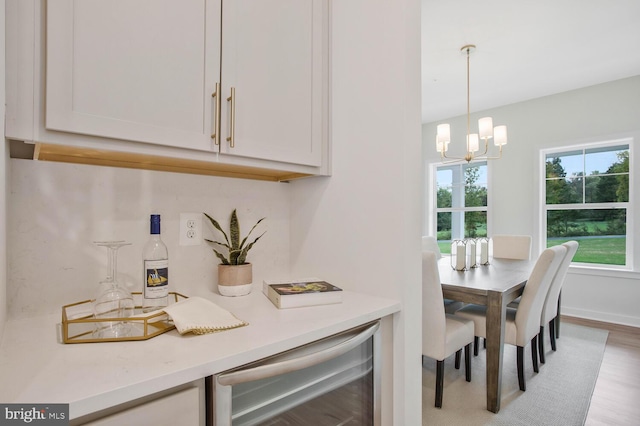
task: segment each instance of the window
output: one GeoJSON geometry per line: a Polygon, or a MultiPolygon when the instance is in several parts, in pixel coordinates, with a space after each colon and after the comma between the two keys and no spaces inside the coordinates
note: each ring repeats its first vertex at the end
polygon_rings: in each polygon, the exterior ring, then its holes
{"type": "Polygon", "coordinates": [[[466,164],[444,165],[436,167],[436,224],[438,242],[443,253],[450,253],[450,244],[452,239],[473,238],[487,236],[487,196],[488,192],[487,183],[487,162],[478,162],[466,164]]]}
{"type": "Polygon", "coordinates": [[[580,245],[573,262],[601,266],[605,265],[610,268],[631,269],[631,228],[630,223],[632,216],[629,185],[631,180],[629,163],[631,140],[625,140],[608,143],[568,149],[543,152],[545,167],[543,227],[546,231],[546,246],[550,247],[572,239],[579,241],[580,245]]]}

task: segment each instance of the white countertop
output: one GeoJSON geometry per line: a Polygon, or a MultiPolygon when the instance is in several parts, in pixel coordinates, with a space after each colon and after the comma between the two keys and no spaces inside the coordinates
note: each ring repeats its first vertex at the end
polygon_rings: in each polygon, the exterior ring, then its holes
{"type": "Polygon", "coordinates": [[[399,311],[399,302],[344,290],[343,303],[337,304],[278,310],[261,292],[254,290],[250,295],[239,297],[224,297],[214,294],[203,295],[248,323],[248,326],[217,333],[197,336],[189,334],[182,336],[175,330],[145,341],[63,344],[57,342],[56,324],[61,321],[61,314],[33,318],[7,321],[0,351],[0,401],[4,403],[70,403],[70,417],[75,418],[205,377],[314,341],[399,311]]]}

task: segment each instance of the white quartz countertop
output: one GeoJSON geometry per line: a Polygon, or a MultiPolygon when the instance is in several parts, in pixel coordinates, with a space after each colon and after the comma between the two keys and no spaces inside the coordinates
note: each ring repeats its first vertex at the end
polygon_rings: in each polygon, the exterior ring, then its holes
{"type": "Polygon", "coordinates": [[[207,335],[181,335],[175,330],[145,341],[62,344],[57,341],[56,324],[61,321],[61,314],[7,321],[0,351],[0,401],[4,403],[69,403],[70,417],[75,418],[205,377],[314,341],[399,311],[400,302],[344,290],[342,303],[337,304],[279,310],[259,291],[254,290],[250,295],[239,297],[224,297],[214,294],[202,295],[247,322],[248,326],[207,335]]]}

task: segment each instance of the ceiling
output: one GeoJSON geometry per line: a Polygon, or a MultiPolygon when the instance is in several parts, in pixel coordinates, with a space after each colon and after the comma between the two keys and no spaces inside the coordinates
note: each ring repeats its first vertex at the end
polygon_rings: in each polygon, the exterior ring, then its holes
{"type": "Polygon", "coordinates": [[[425,123],[466,114],[466,55],[459,50],[463,45],[474,44],[478,47],[470,56],[470,108],[473,112],[628,77],[640,74],[640,0],[422,0],[422,118],[425,123]]]}

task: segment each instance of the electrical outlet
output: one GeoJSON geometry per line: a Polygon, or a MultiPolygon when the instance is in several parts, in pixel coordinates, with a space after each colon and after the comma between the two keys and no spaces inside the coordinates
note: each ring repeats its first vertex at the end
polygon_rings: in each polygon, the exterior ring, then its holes
{"type": "Polygon", "coordinates": [[[181,246],[194,245],[200,245],[203,238],[202,233],[202,214],[198,213],[180,213],[180,238],[179,243],[181,246]]]}

